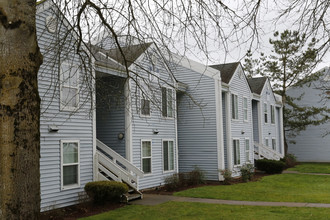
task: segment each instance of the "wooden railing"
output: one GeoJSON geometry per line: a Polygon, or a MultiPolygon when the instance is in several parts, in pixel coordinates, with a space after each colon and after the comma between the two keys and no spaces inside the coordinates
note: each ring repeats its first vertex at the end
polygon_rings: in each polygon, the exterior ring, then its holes
{"type": "Polygon", "coordinates": [[[264,158],[268,159],[279,160],[283,157],[283,155],[269,147],[264,145],[257,142],[254,142],[254,150],[256,157],[256,159],[260,159],[264,158]]]}
{"type": "Polygon", "coordinates": [[[137,191],[138,191],[138,182],[140,177],[141,179],[144,175],[143,171],[140,170],[127,160],[116,152],[103,143],[97,139],[97,149],[95,157],[97,173],[97,180],[109,180],[109,178],[116,181],[124,182],[137,191]]]}

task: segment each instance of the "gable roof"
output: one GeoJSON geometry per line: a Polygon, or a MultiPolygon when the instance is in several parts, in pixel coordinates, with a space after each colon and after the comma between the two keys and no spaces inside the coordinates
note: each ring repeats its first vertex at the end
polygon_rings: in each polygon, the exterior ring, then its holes
{"type": "Polygon", "coordinates": [[[221,79],[223,82],[228,84],[230,81],[235,72],[235,71],[240,63],[241,62],[232,62],[234,63],[229,63],[214,65],[209,66],[220,71],[221,73],[221,79]]]}
{"type": "Polygon", "coordinates": [[[250,86],[252,92],[257,94],[260,95],[262,91],[266,81],[267,81],[267,77],[257,77],[255,78],[248,78],[248,82],[250,86]]]}
{"type": "Polygon", "coordinates": [[[120,64],[116,61],[109,57],[107,54],[108,51],[103,49],[102,48],[95,45],[90,44],[88,45],[95,58],[95,63],[97,66],[101,66],[122,71],[126,71],[125,67],[120,64]]]}
{"type": "Polygon", "coordinates": [[[110,57],[119,63],[125,66],[125,59],[128,67],[138,59],[149,47],[152,43],[144,43],[142,44],[134,45],[123,47],[121,47],[122,53],[121,52],[119,48],[115,48],[113,49],[107,50],[106,55],[110,57]],[[124,53],[124,57],[123,55],[124,53]]]}

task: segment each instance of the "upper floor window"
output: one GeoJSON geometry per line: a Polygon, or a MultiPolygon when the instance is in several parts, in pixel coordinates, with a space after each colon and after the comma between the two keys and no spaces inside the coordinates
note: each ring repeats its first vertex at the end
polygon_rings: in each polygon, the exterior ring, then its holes
{"type": "Polygon", "coordinates": [[[264,123],[268,123],[268,108],[266,107],[268,107],[266,102],[265,104],[264,102],[264,123]]]}
{"type": "Polygon", "coordinates": [[[245,96],[243,99],[243,117],[244,121],[248,121],[248,100],[245,96]]]}
{"type": "Polygon", "coordinates": [[[271,123],[274,124],[275,124],[275,106],[271,105],[271,123]]]}
{"type": "Polygon", "coordinates": [[[169,88],[162,87],[162,116],[167,117],[173,117],[173,89],[169,88]]]}
{"type": "Polygon", "coordinates": [[[63,61],[60,67],[60,79],[61,83],[60,88],[60,102],[61,110],[67,110],[72,111],[77,109],[78,108],[79,98],[78,88],[79,88],[78,82],[79,78],[79,69],[76,65],[72,65],[72,63],[64,62],[63,61]]]}
{"type": "Polygon", "coordinates": [[[232,119],[238,119],[238,96],[234,94],[231,95],[232,109],[232,119]]]}
{"type": "Polygon", "coordinates": [[[150,100],[146,99],[148,98],[142,97],[141,100],[141,114],[145,116],[150,116],[150,100]]]}

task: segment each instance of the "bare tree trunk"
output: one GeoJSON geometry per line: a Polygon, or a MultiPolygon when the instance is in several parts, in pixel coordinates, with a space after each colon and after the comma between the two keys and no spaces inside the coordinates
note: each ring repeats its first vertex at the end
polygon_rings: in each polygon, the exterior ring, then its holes
{"type": "Polygon", "coordinates": [[[37,78],[39,68],[42,62],[42,56],[37,44],[35,19],[36,11],[36,0],[2,0],[0,3],[0,219],[38,219],[40,210],[40,176],[39,171],[40,137],[39,121],[40,111],[40,100],[38,92],[38,85],[37,78]]]}

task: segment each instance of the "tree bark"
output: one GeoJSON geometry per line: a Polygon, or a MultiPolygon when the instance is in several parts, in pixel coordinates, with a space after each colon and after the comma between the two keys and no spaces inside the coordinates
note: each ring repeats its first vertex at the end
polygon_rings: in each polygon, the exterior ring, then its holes
{"type": "Polygon", "coordinates": [[[40,146],[40,128],[39,124],[40,110],[40,100],[38,92],[38,85],[37,78],[39,68],[42,62],[42,57],[37,43],[35,18],[36,14],[36,0],[2,0],[0,3],[0,219],[38,219],[40,210],[40,175],[39,168],[40,146]]]}

